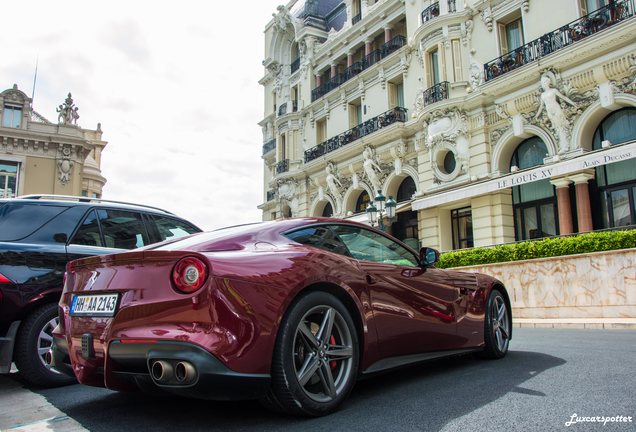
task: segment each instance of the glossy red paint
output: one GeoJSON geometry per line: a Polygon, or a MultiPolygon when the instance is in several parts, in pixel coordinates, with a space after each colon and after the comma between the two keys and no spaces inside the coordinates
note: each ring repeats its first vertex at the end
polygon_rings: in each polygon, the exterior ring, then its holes
{"type": "Polygon", "coordinates": [[[80,383],[123,390],[131,388],[130,382],[120,379],[115,372],[123,367],[109,357],[109,349],[115,342],[146,343],[175,342],[194,344],[211,354],[233,373],[267,376],[270,372],[273,352],[281,321],[290,305],[306,290],[325,290],[338,296],[348,309],[357,327],[360,344],[360,371],[375,370],[374,366],[390,358],[437,351],[478,348],[484,345],[485,300],[493,286],[499,286],[505,292],[501,283],[487,276],[429,268],[411,267],[357,260],[351,257],[300,244],[286,238],[282,233],[305,225],[343,223],[369,227],[335,219],[305,218],[261,223],[201,234],[124,253],[83,259],[68,264],[65,288],[60,303],[61,323],[55,332],[57,337],[64,337],[73,371],[80,383]],[[119,293],[117,312],[113,317],[69,316],[69,310],[73,296],[79,293],[86,294],[119,293]],[[172,273],[176,263],[186,256],[195,258],[206,264],[209,275],[201,288],[192,293],[179,292],[171,285],[172,273]],[[88,358],[82,350],[82,336],[92,335],[94,356],[88,358]]]}

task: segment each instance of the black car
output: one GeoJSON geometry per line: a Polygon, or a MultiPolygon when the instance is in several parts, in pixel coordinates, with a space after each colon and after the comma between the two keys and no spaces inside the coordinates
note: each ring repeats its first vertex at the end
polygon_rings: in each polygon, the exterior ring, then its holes
{"type": "Polygon", "coordinates": [[[26,382],[41,386],[54,386],[69,383],[69,378],[50,368],[51,333],[58,321],[58,304],[62,290],[66,262],[79,258],[113,253],[199,232],[199,228],[167,211],[156,208],[93,198],[32,195],[11,199],[0,199],[0,373],[9,373],[13,361],[26,382]]]}

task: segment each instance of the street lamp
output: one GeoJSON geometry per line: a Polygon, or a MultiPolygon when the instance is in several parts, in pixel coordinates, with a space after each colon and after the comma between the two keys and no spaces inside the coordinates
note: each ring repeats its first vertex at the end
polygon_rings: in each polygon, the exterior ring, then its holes
{"type": "Polygon", "coordinates": [[[388,219],[389,223],[395,217],[396,203],[392,196],[389,196],[388,201],[379,189],[377,194],[374,198],[373,202],[370,202],[366,210],[370,226],[376,226],[376,222],[381,230],[385,230],[384,217],[388,219]]]}

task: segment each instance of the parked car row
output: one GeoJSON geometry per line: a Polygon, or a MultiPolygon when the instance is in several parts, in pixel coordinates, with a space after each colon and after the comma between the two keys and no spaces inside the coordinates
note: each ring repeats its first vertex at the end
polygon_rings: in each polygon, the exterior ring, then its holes
{"type": "Polygon", "coordinates": [[[71,378],[51,369],[49,356],[52,343],[52,332],[58,322],[58,306],[63,286],[63,277],[67,262],[84,257],[119,252],[202,231],[193,224],[166,211],[152,207],[81,197],[32,195],[11,199],[0,199],[0,373],[9,373],[13,361],[26,382],[41,386],[54,386],[70,382],[71,378]]]}
{"type": "Polygon", "coordinates": [[[26,380],[39,385],[59,385],[76,379],[83,384],[124,391],[139,390],[154,393],[224,400],[258,399],[270,408],[295,415],[318,416],[334,412],[346,398],[358,378],[441,357],[470,353],[495,360],[506,355],[513,332],[509,295],[501,282],[486,275],[437,269],[438,251],[424,247],[418,252],[383,232],[352,221],[327,218],[298,218],[235,226],[197,235],[199,228],[165,211],[134,205],[84,199],[52,200],[34,197],[0,201],[0,364],[5,372],[13,359],[26,380]]]}

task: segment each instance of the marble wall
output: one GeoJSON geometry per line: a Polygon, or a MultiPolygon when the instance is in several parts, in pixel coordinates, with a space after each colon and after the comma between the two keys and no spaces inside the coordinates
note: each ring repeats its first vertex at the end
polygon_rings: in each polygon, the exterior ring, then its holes
{"type": "Polygon", "coordinates": [[[464,267],[460,270],[480,272],[496,277],[504,283],[510,295],[515,319],[555,319],[575,322],[583,319],[621,322],[626,319],[636,319],[636,249],[623,250],[575,255],[561,257],[464,267]]]}

